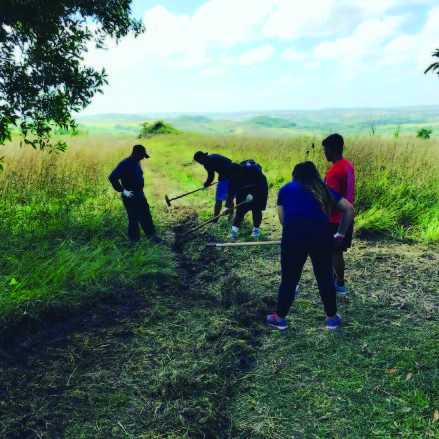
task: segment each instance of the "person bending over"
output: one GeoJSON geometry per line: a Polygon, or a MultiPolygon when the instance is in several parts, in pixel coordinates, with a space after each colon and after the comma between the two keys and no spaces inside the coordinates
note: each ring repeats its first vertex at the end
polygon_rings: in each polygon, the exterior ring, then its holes
{"type": "MultiPolygon", "coordinates": [[[[231,169],[232,161],[224,156],[217,154],[207,155],[209,154],[199,151],[194,154],[194,160],[203,165],[208,173],[207,179],[201,188],[204,190],[211,185],[214,179],[215,173],[218,173],[218,182],[216,190],[214,213],[214,217],[218,216],[221,212],[222,202],[226,200],[227,196],[231,169]]],[[[214,223],[219,222],[217,218],[214,222],[214,223]]],[[[232,215],[232,210],[230,213],[230,218],[232,215]]]]}
{"type": "Polygon", "coordinates": [[[135,145],[130,156],[120,162],[110,175],[109,179],[114,189],[122,194],[122,200],[128,216],[128,237],[131,242],[136,242],[140,241],[140,234],[139,223],[142,228],[146,236],[156,242],[161,242],[160,236],[156,235],[155,228],[150,211],[149,205],[143,191],[144,183],[143,172],[140,163],[144,158],[149,158],[143,145],[135,145]]]}
{"type": "MultiPolygon", "coordinates": [[[[354,167],[351,162],[343,158],[343,153],[344,141],[342,136],[338,134],[332,134],[325,139],[322,143],[325,156],[328,161],[333,163],[331,167],[326,174],[325,181],[328,186],[337,192],[351,204],[354,205],[355,191],[355,172],[354,167]]],[[[341,294],[348,294],[344,278],[345,268],[344,253],[352,246],[353,228],[354,223],[352,222],[340,244],[336,246],[333,257],[333,266],[335,277],[334,279],[336,291],[341,294]]],[[[339,229],[341,220],[341,212],[336,208],[331,211],[329,217],[329,221],[334,234],[339,229]]]]}
{"type": "Polygon", "coordinates": [[[332,271],[332,259],[335,244],[341,240],[341,236],[345,235],[351,223],[354,211],[352,205],[339,194],[328,187],[322,180],[314,163],[308,161],[296,165],[293,171],[293,181],[287,184],[280,189],[278,196],[278,214],[280,223],[283,227],[281,245],[281,283],[279,288],[276,312],[268,316],[266,320],[268,324],[279,329],[284,329],[288,327],[286,317],[295,297],[295,290],[301,276],[302,270],[308,256],[310,256],[319,291],[326,315],[326,328],[334,329],[343,322],[341,316],[337,314],[336,294],[332,271]],[[335,206],[342,211],[342,216],[338,232],[334,236],[328,219],[331,209],[335,206]]]}
{"type": "Polygon", "coordinates": [[[238,164],[232,164],[231,171],[231,176],[228,191],[228,195],[226,203],[226,209],[233,207],[233,199],[235,196],[237,205],[245,201],[248,195],[252,195],[252,201],[237,207],[230,237],[233,239],[237,238],[239,229],[244,219],[245,214],[250,211],[252,212],[253,226],[253,230],[251,236],[257,238],[259,237],[259,230],[262,220],[262,211],[266,209],[268,194],[268,187],[267,180],[260,167],[257,163],[252,160],[248,160],[238,164]]]}

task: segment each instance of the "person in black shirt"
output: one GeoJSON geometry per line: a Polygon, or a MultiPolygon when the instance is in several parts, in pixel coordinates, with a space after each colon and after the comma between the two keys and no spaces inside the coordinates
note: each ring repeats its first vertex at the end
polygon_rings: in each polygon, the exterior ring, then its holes
{"type": "MultiPolygon", "coordinates": [[[[214,217],[218,216],[221,212],[222,202],[227,200],[228,188],[232,163],[230,159],[218,154],[207,155],[209,154],[199,151],[194,154],[194,160],[203,165],[208,173],[207,179],[201,188],[205,189],[212,184],[216,171],[218,174],[218,182],[216,190],[216,199],[214,211],[214,217]]],[[[233,207],[233,200],[231,202],[232,204],[228,207],[233,207]]],[[[230,213],[230,219],[232,215],[232,210],[230,213]]],[[[218,222],[218,220],[212,222],[218,222]]]]}
{"type": "Polygon", "coordinates": [[[128,236],[130,241],[135,242],[140,241],[140,234],[139,223],[148,238],[152,238],[156,243],[161,239],[156,235],[154,224],[151,215],[149,205],[143,191],[144,185],[143,171],[139,162],[145,158],[149,158],[143,145],[134,145],[131,156],[121,161],[109,176],[109,180],[116,191],[122,193],[122,200],[128,215],[128,236]]]}
{"type": "Polygon", "coordinates": [[[251,237],[259,238],[259,228],[262,221],[262,211],[266,209],[268,194],[268,187],[267,180],[260,167],[257,163],[252,160],[247,160],[239,164],[233,164],[231,168],[231,176],[228,189],[228,195],[226,203],[226,208],[230,208],[233,199],[236,195],[236,204],[239,204],[246,200],[248,195],[252,195],[253,199],[250,203],[242,205],[237,208],[231,232],[231,238],[236,239],[238,234],[238,230],[242,223],[247,212],[252,211],[253,225],[253,231],[251,237]]]}

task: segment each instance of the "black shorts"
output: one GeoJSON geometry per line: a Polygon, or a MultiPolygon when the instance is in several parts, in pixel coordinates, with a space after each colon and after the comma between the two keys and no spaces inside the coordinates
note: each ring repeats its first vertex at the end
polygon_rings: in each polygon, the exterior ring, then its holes
{"type": "MultiPolygon", "coordinates": [[[[354,222],[352,222],[348,229],[346,234],[343,240],[340,245],[336,246],[335,250],[346,252],[352,245],[353,231],[354,222]]],[[[334,235],[338,232],[340,224],[341,223],[330,223],[332,231],[334,235]]]]}

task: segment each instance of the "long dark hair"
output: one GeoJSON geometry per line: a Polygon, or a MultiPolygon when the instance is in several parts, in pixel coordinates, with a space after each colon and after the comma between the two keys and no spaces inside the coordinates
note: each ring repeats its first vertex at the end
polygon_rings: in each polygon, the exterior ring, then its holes
{"type": "Polygon", "coordinates": [[[333,204],[333,197],[326,184],[322,180],[318,171],[314,163],[310,161],[304,162],[296,165],[292,173],[293,181],[298,181],[301,187],[312,194],[318,203],[321,210],[325,215],[329,215],[333,204]]]}

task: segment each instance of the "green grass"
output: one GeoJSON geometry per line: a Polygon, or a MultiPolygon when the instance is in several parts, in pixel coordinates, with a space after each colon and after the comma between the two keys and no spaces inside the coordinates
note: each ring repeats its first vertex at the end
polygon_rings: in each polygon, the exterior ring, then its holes
{"type": "MultiPolygon", "coordinates": [[[[152,158],[143,164],[148,200],[164,243],[159,246],[146,242],[135,248],[128,247],[125,236],[126,218],[122,203],[107,182],[108,173],[138,140],[134,138],[76,137],[66,155],[51,156],[10,148],[6,172],[0,175],[1,215],[2,316],[8,324],[1,333],[0,368],[0,438],[139,438],[256,438],[438,438],[439,424],[433,420],[439,405],[439,328],[437,282],[438,252],[434,205],[437,201],[436,142],[397,142],[356,138],[347,139],[347,156],[355,162],[359,176],[357,218],[359,234],[347,256],[347,283],[353,294],[338,300],[339,311],[346,323],[342,330],[333,333],[324,328],[324,312],[309,262],[301,278],[302,292],[291,309],[288,331],[280,332],[264,325],[264,316],[274,310],[280,278],[279,248],[205,249],[206,242],[226,241],[230,226],[226,221],[199,231],[181,245],[174,236],[209,218],[213,211],[212,188],[176,201],[170,209],[164,202],[165,192],[171,197],[200,186],[205,177],[205,169],[191,161],[195,150],[225,153],[236,161],[251,157],[262,164],[270,182],[270,199],[261,230],[263,240],[279,239],[280,231],[274,209],[277,189],[288,180],[295,163],[306,158],[306,150],[323,172],[328,167],[317,143],[313,153],[310,138],[272,139],[182,135],[157,138],[144,142],[152,158]],[[371,240],[369,231],[382,233],[371,240]]],[[[248,217],[242,228],[242,239],[247,241],[252,228],[248,217]]]]}

